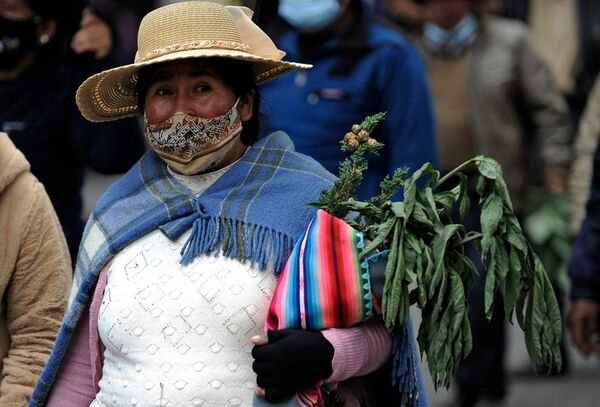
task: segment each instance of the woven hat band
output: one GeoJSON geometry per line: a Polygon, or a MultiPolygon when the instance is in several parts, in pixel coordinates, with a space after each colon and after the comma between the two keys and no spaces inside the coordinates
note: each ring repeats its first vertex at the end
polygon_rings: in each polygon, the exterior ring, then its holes
{"type": "Polygon", "coordinates": [[[204,40],[202,41],[197,41],[181,44],[176,44],[163,48],[155,49],[144,55],[140,55],[136,54],[135,63],[148,61],[161,56],[176,52],[200,49],[226,49],[238,51],[249,52],[250,48],[245,44],[237,42],[218,40],[204,40]]]}
{"type": "Polygon", "coordinates": [[[215,3],[205,3],[199,8],[193,2],[168,5],[162,8],[159,12],[155,10],[144,17],[140,25],[138,36],[138,54],[140,61],[146,61],[155,57],[182,49],[181,46],[196,44],[196,48],[200,48],[200,44],[213,44],[211,48],[219,44],[224,45],[226,49],[244,51],[248,50],[247,46],[242,42],[238,27],[230,13],[224,11],[223,7],[215,3]]]}

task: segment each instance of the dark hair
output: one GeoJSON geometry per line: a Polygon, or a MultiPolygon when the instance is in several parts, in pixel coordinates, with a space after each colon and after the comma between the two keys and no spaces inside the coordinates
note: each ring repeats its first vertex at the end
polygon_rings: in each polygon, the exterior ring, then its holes
{"type": "MultiPolygon", "coordinates": [[[[250,91],[255,90],[254,94],[252,116],[250,120],[244,122],[242,132],[240,138],[243,144],[247,146],[254,144],[259,139],[259,128],[260,122],[259,117],[260,105],[259,107],[260,98],[251,64],[249,62],[224,58],[207,58],[202,60],[211,66],[220,79],[229,84],[230,84],[236,96],[239,97],[247,95],[250,91]]],[[[143,114],[146,93],[152,82],[152,77],[158,65],[150,65],[139,70],[136,86],[138,101],[139,112],[143,114]]]]}
{"type": "Polygon", "coordinates": [[[49,43],[42,47],[37,58],[45,62],[56,61],[60,61],[68,56],[70,47],[67,46],[75,32],[79,29],[79,25],[82,17],[82,13],[86,3],[84,0],[25,0],[34,13],[41,18],[42,22],[52,20],[56,21],[56,30],[49,43]]]}

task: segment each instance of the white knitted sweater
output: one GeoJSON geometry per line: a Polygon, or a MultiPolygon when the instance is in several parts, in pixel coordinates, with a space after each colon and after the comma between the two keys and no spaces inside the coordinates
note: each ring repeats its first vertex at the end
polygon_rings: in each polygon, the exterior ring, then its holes
{"type": "MultiPolygon", "coordinates": [[[[114,258],[107,274],[107,284],[99,314],[98,325],[101,340],[106,347],[100,390],[94,403],[100,406],[250,406],[255,386],[255,376],[251,368],[252,361],[250,337],[263,332],[263,325],[275,284],[274,274],[222,256],[200,256],[188,266],[180,266],[180,251],[190,231],[175,242],[170,242],[160,231],[156,230],[128,246],[114,258]]],[[[194,177],[179,177],[181,181],[197,195],[213,183],[226,170],[194,177]]]]}

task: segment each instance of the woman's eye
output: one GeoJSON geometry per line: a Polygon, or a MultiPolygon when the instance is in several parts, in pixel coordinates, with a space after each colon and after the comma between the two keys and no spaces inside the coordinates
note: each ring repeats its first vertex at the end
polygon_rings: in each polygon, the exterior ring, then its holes
{"type": "Polygon", "coordinates": [[[155,95],[158,96],[167,96],[172,94],[170,90],[165,88],[159,88],[155,91],[155,95]]]}
{"type": "Polygon", "coordinates": [[[211,90],[211,88],[210,86],[205,84],[201,84],[196,86],[196,91],[199,92],[206,92],[210,90],[211,90]]]}

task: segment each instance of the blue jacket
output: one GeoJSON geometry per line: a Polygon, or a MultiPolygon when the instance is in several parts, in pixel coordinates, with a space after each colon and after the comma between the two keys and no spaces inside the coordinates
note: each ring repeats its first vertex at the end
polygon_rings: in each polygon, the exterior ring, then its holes
{"type": "Polygon", "coordinates": [[[379,157],[372,157],[359,194],[361,200],[379,193],[378,185],[383,176],[400,167],[408,167],[412,172],[426,162],[431,162],[437,167],[438,157],[430,95],[424,65],[416,49],[397,32],[375,21],[358,9],[351,27],[345,31],[328,37],[303,37],[280,20],[267,29],[279,48],[287,52],[286,60],[314,64],[313,69],[290,73],[269,82],[262,87],[263,135],[282,129],[292,138],[299,152],[312,156],[331,172],[338,174],[338,165],[347,155],[340,150],[340,141],[353,124],[359,124],[366,116],[382,111],[387,111],[386,119],[378,125],[372,137],[386,144],[379,157]]]}
{"type": "Polygon", "coordinates": [[[587,211],[579,233],[574,243],[568,271],[572,281],[571,298],[576,299],[589,299],[600,301],[600,148],[597,148],[594,159],[594,164],[592,181],[590,187],[590,195],[586,209],[587,211]]]}

